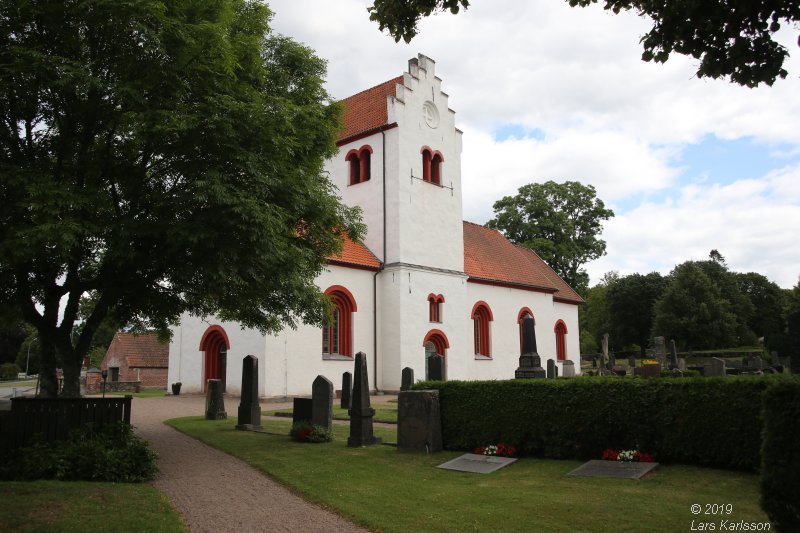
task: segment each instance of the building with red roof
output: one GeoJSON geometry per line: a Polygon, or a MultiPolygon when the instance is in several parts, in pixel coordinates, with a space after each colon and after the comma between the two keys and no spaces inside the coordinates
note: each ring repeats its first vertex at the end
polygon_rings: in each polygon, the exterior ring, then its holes
{"type": "Polygon", "coordinates": [[[119,382],[134,384],[143,389],[166,389],[168,372],[168,344],[159,342],[157,335],[153,333],[138,335],[126,332],[117,332],[112,340],[101,364],[101,370],[108,370],[108,383],[113,384],[119,382]]]}
{"type": "Polygon", "coordinates": [[[421,54],[409,61],[407,72],[342,100],[344,126],[337,139],[338,154],[328,161],[325,169],[345,204],[361,207],[368,232],[361,244],[345,238],[341,253],[328,258],[328,267],[315,281],[333,304],[333,315],[324,327],[304,324],[272,336],[210,317],[185,317],[174,331],[170,351],[169,382],[181,381],[186,391],[202,391],[207,378],[224,379],[230,392],[238,391],[241,380],[241,358],[252,353],[259,358],[261,396],[290,396],[309,394],[314,377],[321,374],[340,387],[342,372],[352,372],[355,352],[367,353],[371,387],[379,390],[398,391],[403,367],[411,367],[419,380],[426,377],[426,360],[433,352],[444,356],[446,379],[512,379],[518,364],[522,320],[527,316],[534,317],[538,351],[544,364],[550,358],[562,374],[579,373],[578,307],[583,301],[534,251],[513,245],[498,231],[463,221],[461,170],[462,132],[457,128],[433,60],[421,54]]]}

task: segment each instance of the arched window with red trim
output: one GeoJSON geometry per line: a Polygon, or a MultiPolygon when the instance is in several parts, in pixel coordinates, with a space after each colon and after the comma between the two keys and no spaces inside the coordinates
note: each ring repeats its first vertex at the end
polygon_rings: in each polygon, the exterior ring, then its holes
{"type": "Polygon", "coordinates": [[[558,320],[555,325],[554,329],[556,341],[556,348],[557,360],[562,361],[567,359],[566,340],[566,336],[568,332],[565,324],[562,320],[558,320]]]}
{"type": "Polygon", "coordinates": [[[443,321],[442,312],[442,304],[445,300],[442,294],[436,295],[432,293],[428,295],[427,300],[429,304],[429,322],[435,322],[440,323],[443,321]]]}
{"type": "Polygon", "coordinates": [[[475,355],[491,357],[491,350],[490,327],[489,322],[493,320],[493,316],[489,307],[485,302],[479,301],[474,306],[471,315],[473,321],[474,349],[475,355]]]}
{"type": "Polygon", "coordinates": [[[369,181],[371,176],[371,155],[373,151],[369,145],[365,145],[357,150],[353,149],[348,152],[345,158],[349,165],[349,185],[353,185],[364,182],[369,181]]]}
{"type": "Polygon", "coordinates": [[[422,157],[422,176],[424,181],[431,181],[431,164],[433,156],[433,151],[427,147],[423,147],[421,151],[422,157]]]}
{"type": "Polygon", "coordinates": [[[441,185],[441,167],[444,160],[442,155],[437,150],[434,154],[431,160],[430,167],[430,181],[435,184],[441,185]]]}
{"type": "Polygon", "coordinates": [[[519,311],[517,320],[518,324],[519,330],[520,354],[522,349],[523,343],[523,321],[526,316],[529,316],[534,319],[534,325],[535,323],[535,317],[532,311],[528,307],[524,307],[519,311]]]}
{"type": "Polygon", "coordinates": [[[322,329],[322,350],[323,356],[342,356],[353,357],[353,327],[352,314],[358,309],[351,293],[346,288],[337,285],[329,288],[324,292],[330,299],[333,306],[332,310],[322,329]]]}

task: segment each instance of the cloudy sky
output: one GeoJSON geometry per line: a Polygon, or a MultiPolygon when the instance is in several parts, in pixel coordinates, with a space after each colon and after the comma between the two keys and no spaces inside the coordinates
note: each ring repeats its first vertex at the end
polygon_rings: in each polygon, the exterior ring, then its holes
{"type": "Polygon", "coordinates": [[[786,289],[795,285],[800,274],[800,49],[797,44],[798,28],[782,29],[777,38],[789,49],[788,78],[768,87],[749,89],[721,80],[697,79],[695,61],[676,54],[665,64],[642,63],[639,39],[650,27],[649,21],[630,14],[613,15],[596,6],[572,9],[565,0],[475,0],[469,10],[458,15],[439,14],[422,21],[419,35],[409,44],[397,43],[367,18],[368,0],[267,0],[274,13],[273,29],[315,49],[328,63],[328,90],[334,98],[343,98],[398,75],[407,68],[407,60],[421,53],[433,59],[463,135],[462,174],[465,219],[482,224],[493,216],[492,202],[531,182],[576,180],[595,187],[598,195],[617,215],[603,226],[608,255],[587,265],[594,285],[606,271],[668,273],[674,265],[690,259],[706,259],[711,248],[720,250],[732,270],[760,272],[786,289]]]}

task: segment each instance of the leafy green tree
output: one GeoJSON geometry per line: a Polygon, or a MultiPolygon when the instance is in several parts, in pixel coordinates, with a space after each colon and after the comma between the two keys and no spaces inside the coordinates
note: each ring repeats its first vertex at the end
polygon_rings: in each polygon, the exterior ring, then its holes
{"type": "Polygon", "coordinates": [[[735,344],[740,345],[754,345],[757,341],[757,337],[749,326],[750,321],[755,309],[747,294],[743,293],[735,273],[730,272],[724,260],[720,254],[721,260],[697,261],[696,265],[702,269],[713,283],[719,288],[721,297],[729,302],[729,309],[734,316],[735,344]]]}
{"type": "Polygon", "coordinates": [[[594,286],[586,290],[583,303],[579,315],[581,353],[586,354],[599,352],[602,336],[609,331],[610,323],[610,317],[606,298],[609,288],[615,284],[619,278],[617,271],[611,271],[604,274],[600,281],[594,286]]]}
{"type": "Polygon", "coordinates": [[[690,261],[677,266],[671,273],[666,286],[654,306],[654,313],[652,335],[674,339],[680,348],[697,349],[706,349],[733,345],[736,340],[736,317],[731,310],[730,302],[723,297],[719,288],[709,277],[697,262],[690,261]]]}
{"type": "Polygon", "coordinates": [[[667,283],[664,277],[656,271],[647,275],[635,274],[621,277],[607,290],[606,297],[610,324],[609,328],[610,338],[615,347],[625,347],[635,344],[645,348],[649,343],[653,322],[653,311],[655,303],[661,295],[667,283]]]}
{"type": "Polygon", "coordinates": [[[606,243],[597,237],[602,230],[602,221],[614,216],[613,211],[605,208],[604,203],[596,197],[594,186],[568,181],[560,184],[553,181],[534,183],[520,187],[516,196],[507,196],[494,203],[495,218],[488,222],[487,226],[502,231],[511,242],[534,250],[573,288],[582,293],[588,288],[588,275],[582,265],[605,254],[606,243]]]}
{"type": "Polygon", "coordinates": [[[780,333],[785,329],[785,296],[783,290],[776,284],[764,276],[754,272],[747,273],[733,273],[740,293],[746,296],[752,306],[752,311],[747,320],[747,325],[757,337],[764,337],[767,344],[770,337],[780,333]]]}
{"type": "Polygon", "coordinates": [[[313,282],[330,254],[341,249],[343,232],[358,240],[364,231],[359,212],[342,206],[323,170],[323,162],[334,153],[341,111],[323,89],[324,62],[289,38],[270,34],[268,7],[256,0],[197,0],[190,2],[1,0],[0,5],[0,213],[0,307],[13,307],[36,329],[41,349],[41,389],[44,396],[56,395],[55,366],[64,367],[64,395],[77,396],[80,366],[102,321],[113,312],[116,321],[164,331],[184,313],[211,314],[268,332],[303,321],[321,324],[328,302],[313,282]],[[97,301],[76,332],[81,298],[88,293],[97,301]]]}
{"type": "MultiPolygon", "coordinates": [[[[700,60],[697,76],[717,78],[728,76],[737,84],[753,87],[761,83],[772,85],[776,79],[787,77],[787,71],[782,67],[789,54],[787,49],[773,40],[773,34],[779,30],[782,23],[795,24],[800,21],[800,5],[797,1],[773,0],[761,0],[757,2],[728,2],[720,0],[687,1],[603,0],[604,9],[615,12],[632,11],[653,21],[653,28],[640,39],[644,49],[642,56],[643,61],[666,62],[673,52],[700,60]]],[[[417,26],[420,19],[440,11],[449,11],[455,14],[471,5],[469,0],[375,0],[369,10],[371,20],[377,21],[381,30],[387,29],[397,42],[402,39],[408,42],[418,33],[417,26]]],[[[565,0],[572,6],[585,7],[599,0],[565,0]]]]}

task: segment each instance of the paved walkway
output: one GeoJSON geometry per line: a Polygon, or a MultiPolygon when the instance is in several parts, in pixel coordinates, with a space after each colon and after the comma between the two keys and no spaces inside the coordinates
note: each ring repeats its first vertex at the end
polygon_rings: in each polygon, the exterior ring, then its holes
{"type": "MultiPolygon", "coordinates": [[[[163,424],[163,420],[182,416],[203,415],[205,405],[205,397],[192,395],[182,395],[157,398],[133,398],[132,421],[138,434],[149,441],[160,457],[158,464],[160,472],[153,484],[159,490],[166,494],[183,517],[191,532],[232,532],[243,533],[256,532],[305,531],[346,532],[364,530],[337,515],[304,500],[240,460],[206,445],[163,424]]],[[[238,405],[238,399],[226,398],[226,407],[229,411],[238,405]]],[[[277,404],[269,404],[270,409],[284,407],[277,404]]]]}

